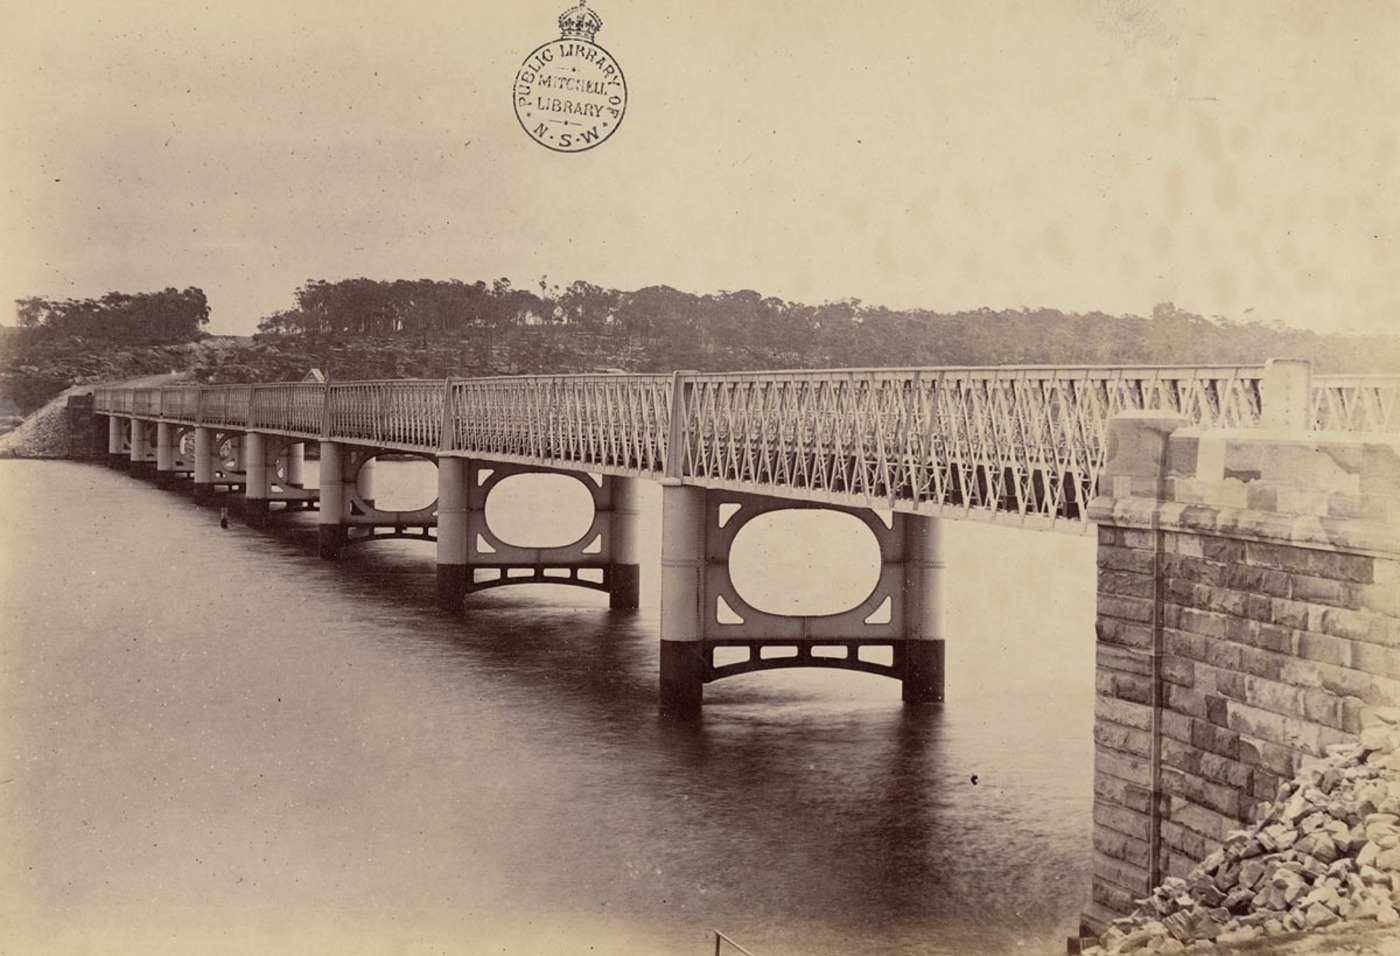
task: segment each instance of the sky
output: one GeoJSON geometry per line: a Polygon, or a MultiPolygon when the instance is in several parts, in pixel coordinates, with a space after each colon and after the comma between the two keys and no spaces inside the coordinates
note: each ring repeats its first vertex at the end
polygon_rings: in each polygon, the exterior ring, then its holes
{"type": "Polygon", "coordinates": [[[246,335],[311,279],[510,278],[518,287],[586,281],[626,290],[659,283],[698,293],[745,289],[811,303],[852,298],[900,309],[1038,308],[1144,314],[1163,301],[1200,314],[1343,331],[1400,331],[1400,24],[1400,4],[1106,0],[742,3],[590,0],[605,22],[597,40],[623,67],[629,94],[626,116],[613,138],[586,153],[556,154],[529,139],[516,121],[510,97],[517,69],[532,49],[558,36],[557,17],[569,0],[516,0],[497,4],[299,0],[188,3],[3,0],[5,33],[0,45],[0,322],[14,322],[13,300],[200,286],[211,299],[211,331],[246,335]]]}

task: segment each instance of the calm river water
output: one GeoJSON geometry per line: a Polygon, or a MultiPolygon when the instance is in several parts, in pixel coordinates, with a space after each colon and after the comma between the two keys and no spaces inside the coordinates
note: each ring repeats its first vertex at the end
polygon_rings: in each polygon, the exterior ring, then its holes
{"type": "MultiPolygon", "coordinates": [[[[710,685],[699,725],[673,726],[656,715],[659,489],[646,486],[642,610],[609,612],[604,595],[544,585],[503,589],[474,597],[463,620],[435,610],[432,545],[385,541],[349,549],[339,564],[315,557],[314,514],[282,518],[273,529],[218,528],[217,511],[93,464],[0,461],[0,951],[44,953],[711,954],[715,927],[760,956],[1060,951],[1088,894],[1093,704],[1093,540],[956,523],[951,528],[948,703],[939,710],[905,711],[896,683],[863,674],[793,671],[751,675],[710,685]]],[[[379,462],[378,497],[431,495],[431,466],[379,462]]],[[[829,592],[860,548],[842,546],[832,581],[773,541],[758,553],[829,592]]]]}

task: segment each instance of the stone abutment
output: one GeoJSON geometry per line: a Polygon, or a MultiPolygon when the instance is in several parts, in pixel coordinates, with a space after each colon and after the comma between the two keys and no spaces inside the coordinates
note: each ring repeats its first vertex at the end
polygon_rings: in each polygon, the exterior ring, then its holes
{"type": "Polygon", "coordinates": [[[1322,756],[1328,746],[1355,740],[1370,709],[1400,703],[1400,442],[1392,436],[1274,430],[1202,430],[1175,416],[1140,411],[1113,420],[1108,466],[1090,516],[1098,526],[1097,641],[1092,901],[1083,917],[1085,935],[1097,935],[1110,919],[1125,914],[1167,876],[1184,876],[1292,778],[1305,758],[1322,756]]]}

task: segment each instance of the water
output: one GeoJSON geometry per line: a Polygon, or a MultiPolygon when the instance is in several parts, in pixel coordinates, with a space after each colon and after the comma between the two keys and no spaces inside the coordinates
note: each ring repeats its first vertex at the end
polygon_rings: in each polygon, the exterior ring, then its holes
{"type": "MultiPolygon", "coordinates": [[[[761,956],[1060,951],[1087,897],[1092,763],[1092,541],[958,523],[951,528],[948,703],[941,710],[906,712],[897,683],[861,674],[802,670],[750,675],[709,685],[699,726],[675,726],[656,717],[658,489],[646,488],[642,610],[612,613],[599,593],[543,585],[500,589],[474,597],[464,620],[435,611],[432,546],[382,541],[349,549],[339,564],[314,557],[314,514],[283,518],[273,530],[218,529],[217,512],[96,465],[0,461],[0,921],[17,952],[190,953],[505,953],[710,954],[713,926],[761,956]]],[[[432,482],[403,463],[378,463],[380,499],[432,482]]]]}

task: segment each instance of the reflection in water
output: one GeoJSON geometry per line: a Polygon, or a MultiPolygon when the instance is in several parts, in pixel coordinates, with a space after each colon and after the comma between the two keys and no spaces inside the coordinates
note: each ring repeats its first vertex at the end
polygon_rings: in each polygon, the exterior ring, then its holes
{"type": "MultiPolygon", "coordinates": [[[[709,686],[703,720],[687,726],[656,717],[657,492],[644,496],[644,604],[639,612],[609,612],[603,595],[553,586],[505,588],[474,596],[462,620],[435,611],[432,548],[403,540],[351,547],[336,565],[315,558],[314,515],[285,515],[271,531],[217,530],[217,512],[100,468],[64,463],[0,462],[4,671],[0,871],[6,921],[61,949],[100,944],[119,952],[447,952],[700,954],[713,951],[705,932],[716,926],[761,955],[990,952],[1061,948],[1086,894],[1092,710],[1092,543],[967,525],[954,529],[948,705],[927,711],[902,708],[897,683],[844,672],[799,670],[743,676],[709,686]]],[[[397,481],[396,462],[379,463],[378,486],[397,481]]]]}

